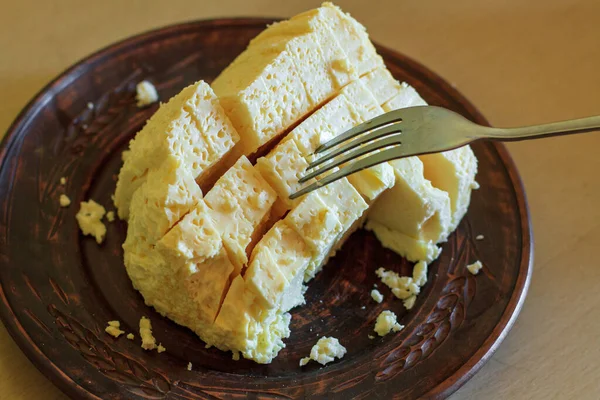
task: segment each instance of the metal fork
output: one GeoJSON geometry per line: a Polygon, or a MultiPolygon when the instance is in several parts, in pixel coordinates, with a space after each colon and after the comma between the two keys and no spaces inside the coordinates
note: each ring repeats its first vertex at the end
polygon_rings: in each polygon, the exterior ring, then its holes
{"type": "Polygon", "coordinates": [[[344,164],[348,164],[294,193],[289,198],[293,199],[352,174],[381,163],[401,158],[451,150],[481,139],[504,141],[514,141],[585,132],[600,129],[600,116],[595,116],[540,125],[504,129],[487,127],[476,124],[456,113],[440,107],[430,106],[418,106],[391,111],[354,127],[323,144],[315,150],[315,154],[323,153],[328,150],[332,150],[308,164],[307,170],[315,169],[299,179],[300,184],[308,181],[344,164]]]}

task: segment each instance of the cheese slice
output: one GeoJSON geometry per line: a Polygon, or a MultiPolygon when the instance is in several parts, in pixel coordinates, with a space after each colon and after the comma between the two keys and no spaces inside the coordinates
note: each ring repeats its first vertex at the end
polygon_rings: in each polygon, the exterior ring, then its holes
{"type": "Polygon", "coordinates": [[[146,181],[134,192],[131,202],[131,212],[128,230],[128,237],[134,235],[143,236],[149,244],[153,244],[165,235],[167,231],[189,211],[195,206],[198,200],[202,198],[202,192],[188,169],[182,168],[179,160],[168,159],[157,169],[153,169],[148,172],[146,181]]]}
{"type": "Polygon", "coordinates": [[[179,168],[188,169],[191,176],[202,182],[220,163],[228,152],[232,150],[239,138],[236,131],[220,105],[210,86],[202,81],[187,87],[159,108],[142,129],[130,143],[129,151],[119,174],[114,200],[120,218],[128,219],[131,201],[135,191],[147,180],[149,171],[160,168],[163,163],[178,163],[179,168]]]}
{"type": "Polygon", "coordinates": [[[373,95],[378,104],[382,106],[393,98],[397,96],[402,89],[402,85],[394,78],[386,67],[382,66],[365,75],[362,80],[365,85],[373,95]]]}
{"type": "Polygon", "coordinates": [[[421,261],[421,259],[414,259],[416,255],[425,254],[428,262],[439,255],[439,251],[434,248],[435,244],[445,240],[451,220],[450,205],[450,200],[447,193],[433,187],[429,181],[423,177],[423,163],[417,157],[410,157],[390,162],[396,174],[396,183],[391,189],[381,195],[369,212],[367,228],[373,230],[384,246],[391,248],[412,261],[421,261]],[[400,238],[394,240],[390,239],[390,231],[398,232],[400,238]],[[381,225],[388,230],[380,230],[381,225]]]}
{"type": "Polygon", "coordinates": [[[270,363],[280,350],[285,347],[282,339],[290,336],[289,324],[291,319],[290,313],[281,313],[274,309],[264,309],[258,306],[255,293],[240,275],[233,280],[214,325],[220,335],[211,343],[222,349],[235,349],[241,351],[245,358],[252,359],[259,363],[270,363]]]}
{"type": "Polygon", "coordinates": [[[449,229],[449,233],[454,231],[467,211],[470,202],[471,194],[471,190],[476,187],[475,177],[477,170],[477,160],[470,146],[465,146],[455,150],[423,156],[419,156],[424,165],[424,174],[425,178],[430,180],[433,186],[438,188],[447,192],[450,198],[451,205],[452,219],[449,229]]]}
{"type": "Polygon", "coordinates": [[[194,209],[169,231],[157,244],[157,250],[161,252],[166,262],[172,265],[179,265],[185,289],[198,306],[198,317],[205,323],[212,324],[228,288],[230,276],[234,270],[234,266],[230,261],[219,234],[213,223],[208,208],[201,199],[194,209]]]}
{"type": "Polygon", "coordinates": [[[381,65],[383,65],[383,61],[376,51],[370,40],[365,28],[348,14],[344,13],[340,8],[328,2],[324,2],[321,7],[300,14],[289,20],[293,23],[309,25],[311,29],[318,32],[330,30],[340,46],[346,54],[350,63],[354,68],[359,77],[367,73],[381,65]]]}
{"type": "Polygon", "coordinates": [[[210,209],[211,216],[228,252],[230,258],[236,268],[234,275],[239,273],[248,260],[248,256],[252,249],[251,243],[255,243],[264,230],[264,225],[270,221],[270,211],[277,197],[275,192],[249,162],[247,158],[243,156],[215,183],[213,188],[207,193],[204,200],[210,209]]]}
{"type": "Polygon", "coordinates": [[[302,188],[305,184],[309,184],[315,181],[315,179],[303,184],[298,181],[307,169],[308,163],[295,142],[292,140],[287,140],[277,145],[268,155],[257,159],[256,167],[266,181],[274,188],[283,204],[285,204],[286,210],[291,209],[294,205],[299,203],[300,199],[290,200],[289,196],[302,188]]]}
{"type": "Polygon", "coordinates": [[[294,307],[304,303],[304,298],[302,292],[302,284],[305,270],[311,259],[311,253],[300,236],[283,221],[277,222],[259,242],[254,249],[250,263],[244,277],[248,285],[252,288],[263,305],[270,308],[277,308],[285,312],[294,307]]]}
{"type": "Polygon", "coordinates": [[[270,52],[261,52],[248,49],[239,56],[243,61],[234,62],[228,67],[213,81],[212,86],[215,92],[219,97],[222,105],[241,137],[241,144],[244,154],[252,154],[263,145],[280,136],[288,127],[308,113],[312,108],[304,84],[288,50],[277,47],[272,47],[270,52]]]}

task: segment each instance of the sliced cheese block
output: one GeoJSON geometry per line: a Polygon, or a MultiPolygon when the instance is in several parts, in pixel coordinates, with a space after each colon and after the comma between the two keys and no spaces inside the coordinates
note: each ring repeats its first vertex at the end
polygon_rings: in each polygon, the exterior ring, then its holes
{"type": "Polygon", "coordinates": [[[258,298],[265,307],[276,308],[286,311],[293,307],[304,303],[302,292],[302,284],[305,270],[311,259],[311,253],[301,237],[283,221],[279,221],[273,226],[254,248],[248,268],[244,276],[245,281],[255,292],[258,298]]]}
{"type": "Polygon", "coordinates": [[[114,199],[119,215],[122,219],[128,219],[131,200],[134,192],[147,180],[149,171],[158,168],[165,162],[178,161],[180,168],[188,169],[191,175],[201,181],[219,164],[226,154],[232,150],[239,137],[209,85],[201,81],[187,87],[165,104],[161,105],[157,112],[150,118],[144,127],[130,143],[130,147],[119,175],[114,199]]]}
{"type": "Polygon", "coordinates": [[[149,244],[154,244],[178,221],[190,210],[195,206],[198,200],[202,198],[201,190],[188,169],[182,168],[180,162],[174,159],[168,159],[157,169],[153,169],[148,172],[146,181],[134,192],[131,202],[131,212],[128,230],[128,237],[134,235],[143,236],[149,244]]]}
{"type": "MultiPolygon", "coordinates": [[[[378,233],[378,227],[382,226],[423,243],[420,247],[434,245],[439,242],[445,240],[451,220],[450,205],[450,200],[447,193],[433,187],[429,181],[423,177],[423,163],[417,157],[410,157],[390,162],[396,174],[396,183],[391,189],[381,195],[369,212],[369,221],[366,227],[373,230],[380,240],[389,237],[389,232],[378,233]]],[[[410,242],[397,240],[394,250],[412,261],[422,261],[414,258],[414,252],[411,248],[401,249],[398,243],[410,244],[410,242]]],[[[392,243],[387,243],[388,247],[392,247],[392,243]]],[[[435,251],[426,253],[435,255],[435,251]]]]}
{"type": "Polygon", "coordinates": [[[207,193],[204,200],[210,209],[210,213],[214,223],[222,238],[231,260],[236,267],[235,274],[239,273],[248,260],[248,256],[252,249],[251,243],[255,242],[264,231],[264,225],[270,221],[270,211],[277,197],[275,192],[250,163],[246,157],[242,156],[215,184],[213,188],[207,193]]]}

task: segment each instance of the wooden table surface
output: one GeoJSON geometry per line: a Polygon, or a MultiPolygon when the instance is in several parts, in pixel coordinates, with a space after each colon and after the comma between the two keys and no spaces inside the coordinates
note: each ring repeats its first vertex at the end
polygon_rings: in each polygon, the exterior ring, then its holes
{"type": "MultiPolygon", "coordinates": [[[[600,1],[596,0],[418,0],[339,0],[338,4],[367,26],[372,38],[421,62],[451,82],[477,106],[494,126],[507,126],[530,124],[600,114],[600,1]]],[[[517,323],[497,352],[478,374],[454,395],[451,399],[597,399],[600,395],[600,347],[596,345],[600,332],[600,320],[596,313],[600,304],[600,270],[595,252],[600,241],[600,156],[600,132],[583,135],[511,144],[509,148],[524,181],[532,215],[535,240],[535,268],[529,294],[517,323]]],[[[97,49],[136,33],[176,22],[224,16],[289,16],[318,5],[318,1],[282,0],[220,0],[216,2],[185,0],[158,1],[144,0],[85,2],[70,0],[22,0],[3,3],[0,15],[0,132],[4,132],[20,110],[40,88],[68,66],[97,49]]],[[[24,356],[0,323],[0,399],[61,399],[66,398],[24,356]]]]}

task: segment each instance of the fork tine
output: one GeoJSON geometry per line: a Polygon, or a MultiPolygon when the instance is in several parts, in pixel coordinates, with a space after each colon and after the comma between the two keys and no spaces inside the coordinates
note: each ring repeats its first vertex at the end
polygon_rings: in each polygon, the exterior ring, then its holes
{"type": "Polygon", "coordinates": [[[377,139],[401,132],[399,128],[398,124],[393,124],[374,129],[369,132],[365,132],[366,134],[350,141],[346,144],[335,149],[310,163],[307,169],[311,169],[331,159],[351,150],[368,142],[373,142],[377,139]]]}
{"type": "Polygon", "coordinates": [[[316,149],[314,153],[320,153],[345,141],[363,133],[366,131],[374,129],[384,125],[387,125],[392,123],[401,121],[401,119],[398,115],[397,110],[395,111],[389,112],[376,117],[370,120],[360,124],[339,135],[323,144],[316,149]]]}
{"type": "Polygon", "coordinates": [[[320,180],[307,186],[296,192],[290,195],[290,199],[294,199],[348,176],[352,174],[381,163],[403,157],[397,146],[389,149],[385,149],[379,152],[345,166],[320,180]]]}
{"type": "MultiPolygon", "coordinates": [[[[394,135],[377,140],[374,142],[349,152],[343,156],[329,164],[327,164],[300,178],[298,182],[303,183],[310,179],[322,174],[349,161],[353,160],[361,156],[382,148],[395,145],[401,145],[400,135],[394,135]]],[[[310,164],[308,168],[312,166],[310,164]]]]}

